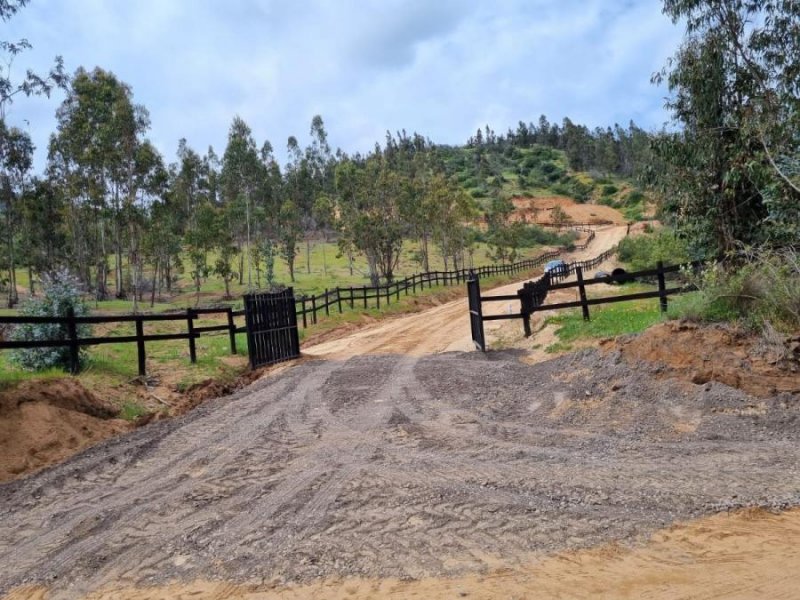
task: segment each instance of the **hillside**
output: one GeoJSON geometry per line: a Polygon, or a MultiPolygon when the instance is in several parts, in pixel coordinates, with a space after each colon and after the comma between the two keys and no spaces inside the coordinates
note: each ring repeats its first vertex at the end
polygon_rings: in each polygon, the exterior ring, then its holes
{"type": "Polygon", "coordinates": [[[467,192],[476,199],[481,209],[488,209],[492,197],[499,193],[508,198],[535,198],[566,197],[581,203],[605,205],[619,210],[626,220],[641,220],[651,213],[653,201],[634,182],[612,175],[607,175],[594,171],[590,172],[574,171],[569,167],[565,152],[547,146],[535,144],[529,147],[490,145],[479,147],[438,147],[437,151],[449,174],[454,175],[467,192]]]}

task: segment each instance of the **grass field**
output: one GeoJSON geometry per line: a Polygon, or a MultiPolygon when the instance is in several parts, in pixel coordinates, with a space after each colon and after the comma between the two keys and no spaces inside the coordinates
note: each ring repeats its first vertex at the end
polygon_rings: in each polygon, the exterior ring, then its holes
{"type": "MultiPolygon", "coordinates": [[[[356,257],[352,276],[347,258],[339,255],[337,243],[318,240],[310,244],[310,270],[306,243],[300,244],[295,267],[295,282],[291,283],[286,262],[278,259],[275,264],[276,283],[294,287],[295,296],[319,294],[329,288],[370,285],[366,262],[363,257],[356,257]]],[[[183,272],[173,287],[173,295],[160,297],[151,309],[148,294],[140,305],[140,311],[160,312],[191,307],[223,303],[224,281],[211,275],[203,281],[198,297],[189,273],[183,272]]],[[[422,266],[413,259],[420,246],[414,241],[406,241],[395,276],[400,279],[423,271],[422,266]]],[[[133,309],[133,301],[112,299],[100,302],[90,301],[93,312],[115,314],[131,313],[133,309]]],[[[488,247],[480,242],[474,250],[470,266],[476,267],[493,264],[487,255],[488,247]]],[[[241,295],[248,290],[245,261],[245,275],[243,285],[239,285],[237,278],[231,285],[231,304],[241,307],[241,295]]],[[[429,248],[431,271],[444,270],[445,264],[432,243],[429,248]]],[[[23,298],[27,296],[29,281],[27,270],[18,270],[18,284],[23,298]]],[[[536,256],[544,251],[541,247],[521,248],[518,260],[536,256]]],[[[16,310],[0,309],[0,315],[16,315],[16,310]]],[[[256,269],[252,269],[252,286],[257,287],[256,269]]],[[[207,264],[213,264],[216,256],[210,253],[207,264]]],[[[261,286],[266,285],[262,272],[261,286]]],[[[234,270],[239,269],[237,257],[234,270]]]]}

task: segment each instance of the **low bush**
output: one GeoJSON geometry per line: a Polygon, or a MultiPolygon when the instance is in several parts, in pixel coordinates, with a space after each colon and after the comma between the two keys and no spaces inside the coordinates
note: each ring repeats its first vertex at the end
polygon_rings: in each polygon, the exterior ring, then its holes
{"type": "Polygon", "coordinates": [[[686,241],[676,236],[671,230],[663,229],[654,234],[626,238],[619,243],[619,257],[621,261],[627,263],[631,270],[636,271],[654,267],[660,259],[666,265],[685,263],[690,261],[688,245],[686,241]]]}
{"type": "Polygon", "coordinates": [[[693,279],[700,292],[693,296],[693,301],[682,310],[685,317],[708,321],[737,321],[749,328],[759,330],[770,328],[785,332],[796,332],[800,327],[800,255],[795,249],[787,248],[782,250],[752,249],[742,251],[730,262],[711,264],[693,279]]]}
{"type": "MultiPolygon", "coordinates": [[[[78,280],[65,269],[42,277],[42,296],[24,301],[20,308],[20,316],[53,317],[65,317],[71,308],[76,316],[86,316],[89,312],[88,307],[82,299],[82,294],[78,280]]],[[[70,363],[69,347],[64,347],[19,349],[11,353],[11,361],[26,370],[43,370],[55,368],[69,369],[70,363]]],[[[11,334],[11,340],[24,341],[64,340],[69,338],[66,325],[54,324],[23,324],[15,327],[11,334]]],[[[89,337],[91,333],[90,327],[85,324],[77,327],[78,337],[89,337]]],[[[82,362],[85,353],[82,347],[79,356],[82,362]]]]}
{"type": "Polygon", "coordinates": [[[619,191],[616,185],[611,184],[607,184],[603,186],[602,191],[602,195],[605,196],[610,196],[615,194],[619,191]]]}

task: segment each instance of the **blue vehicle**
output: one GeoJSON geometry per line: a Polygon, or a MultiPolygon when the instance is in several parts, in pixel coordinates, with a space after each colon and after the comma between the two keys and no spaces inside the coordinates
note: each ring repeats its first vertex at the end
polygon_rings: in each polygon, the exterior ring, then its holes
{"type": "Polygon", "coordinates": [[[563,260],[558,259],[547,262],[544,268],[544,272],[552,275],[559,276],[567,276],[569,273],[569,268],[567,264],[563,260]]]}

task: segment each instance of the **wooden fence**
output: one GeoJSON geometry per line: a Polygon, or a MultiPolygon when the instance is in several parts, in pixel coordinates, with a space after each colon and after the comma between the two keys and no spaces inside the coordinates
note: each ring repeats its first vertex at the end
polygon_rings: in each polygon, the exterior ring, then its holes
{"type": "Polygon", "coordinates": [[[179,340],[187,340],[190,359],[193,364],[197,361],[196,341],[201,335],[216,332],[228,332],[231,352],[237,354],[236,333],[245,332],[247,327],[236,325],[235,318],[244,315],[244,311],[226,307],[189,309],[180,313],[121,315],[104,315],[76,317],[71,309],[66,317],[0,316],[0,324],[53,324],[61,326],[66,338],[53,340],[0,341],[0,350],[7,349],[68,347],[70,355],[70,371],[74,374],[78,372],[80,367],[79,354],[80,347],[120,343],[137,343],[138,373],[144,377],[146,370],[146,343],[156,341],[179,340]],[[78,330],[80,325],[102,324],[103,323],[135,323],[135,335],[121,336],[79,337],[78,330]],[[160,334],[145,334],[145,326],[148,322],[186,321],[187,332],[160,334]],[[203,315],[224,314],[227,318],[227,323],[220,325],[199,326],[195,324],[203,315]]]}
{"type": "Polygon", "coordinates": [[[520,309],[518,313],[482,316],[483,321],[518,319],[522,319],[526,337],[531,335],[530,320],[532,313],[571,308],[581,308],[584,320],[590,320],[590,306],[624,301],[654,298],[658,298],[661,312],[666,312],[668,308],[668,296],[695,290],[694,286],[686,285],[668,288],[666,284],[666,275],[679,272],[688,267],[697,268],[704,263],[698,261],[684,265],[664,266],[660,260],[655,268],[588,279],[584,279],[584,270],[598,265],[608,258],[615,250],[610,250],[590,260],[571,263],[563,273],[555,274],[547,273],[537,280],[527,283],[514,295],[481,296],[480,302],[520,300],[520,309]],[[647,277],[657,277],[657,290],[589,299],[586,293],[587,286],[603,283],[621,283],[647,277]],[[544,303],[551,290],[578,288],[579,300],[568,302],[549,304],[544,303]],[[576,275],[576,281],[558,283],[573,273],[576,275]]]}
{"type": "Polygon", "coordinates": [[[401,295],[415,294],[419,290],[441,285],[459,285],[466,282],[470,276],[489,277],[499,275],[507,275],[536,268],[559,256],[559,251],[551,251],[533,258],[506,265],[493,265],[472,269],[464,269],[448,271],[435,271],[415,274],[410,277],[381,286],[338,287],[325,290],[323,294],[309,296],[303,295],[294,300],[298,304],[297,315],[304,328],[317,323],[319,312],[328,316],[332,308],[342,314],[344,306],[353,310],[358,309],[378,308],[399,302],[401,295]]]}
{"type": "MultiPolygon", "coordinates": [[[[191,363],[197,360],[196,340],[203,335],[224,332],[229,334],[231,353],[237,354],[236,334],[248,332],[246,325],[238,326],[235,319],[245,315],[245,311],[226,308],[195,308],[177,313],[93,316],[77,317],[71,312],[63,317],[0,316],[0,325],[41,324],[60,325],[63,339],[16,341],[0,341],[0,349],[69,347],[70,371],[76,374],[80,368],[79,351],[80,347],[106,344],[133,343],[137,345],[138,371],[140,376],[146,375],[146,344],[157,341],[187,340],[191,363]],[[79,326],[103,323],[135,323],[135,335],[79,337],[79,326]],[[177,333],[145,333],[146,323],[183,320],[186,324],[186,331],[177,333]],[[204,315],[222,314],[226,316],[226,324],[199,326],[195,323],[204,315]]],[[[435,271],[417,274],[405,279],[381,286],[339,287],[326,290],[323,294],[294,298],[295,313],[304,328],[317,323],[319,312],[329,316],[333,306],[341,314],[344,308],[357,309],[386,306],[399,301],[401,293],[405,295],[440,285],[457,285],[465,281],[471,272],[487,277],[533,269],[558,256],[560,252],[552,251],[533,258],[506,265],[491,265],[472,270],[435,271]]]]}
{"type": "MultiPolygon", "coordinates": [[[[63,317],[0,316],[0,325],[39,324],[58,324],[62,331],[61,339],[18,341],[0,341],[0,349],[68,347],[70,356],[70,372],[77,373],[80,367],[79,349],[84,346],[123,343],[135,343],[137,347],[138,371],[140,376],[146,375],[146,344],[157,341],[187,340],[191,363],[197,362],[196,340],[204,334],[228,333],[232,353],[237,354],[236,333],[248,333],[247,325],[236,325],[236,318],[245,316],[245,310],[225,308],[195,308],[177,313],[94,316],[77,317],[71,312],[63,317]],[[135,323],[135,335],[79,337],[79,326],[102,323],[135,323]],[[148,322],[186,321],[186,332],[149,334],[144,331],[148,322]],[[195,323],[203,315],[223,314],[226,318],[226,324],[199,326],[195,323]]],[[[352,310],[374,307],[378,309],[400,301],[400,296],[441,285],[459,285],[470,278],[512,274],[536,268],[559,256],[561,252],[551,251],[533,258],[506,265],[491,265],[473,269],[423,272],[385,285],[337,287],[318,295],[294,297],[295,313],[304,328],[317,323],[319,312],[329,316],[332,309],[342,313],[347,306],[352,310]]],[[[587,240],[576,248],[585,249],[594,238],[595,232],[584,224],[567,224],[571,228],[589,233],[587,240]]],[[[584,261],[576,264],[587,265],[593,261],[584,261]]]]}

